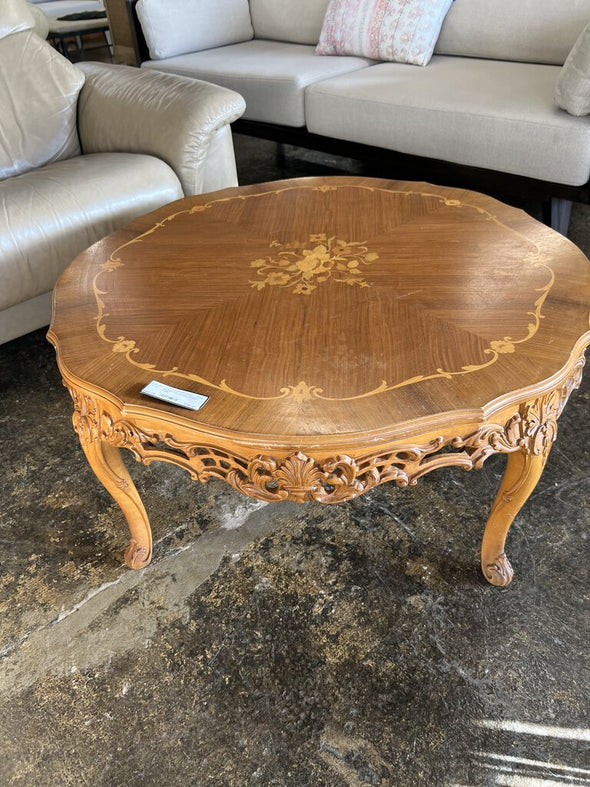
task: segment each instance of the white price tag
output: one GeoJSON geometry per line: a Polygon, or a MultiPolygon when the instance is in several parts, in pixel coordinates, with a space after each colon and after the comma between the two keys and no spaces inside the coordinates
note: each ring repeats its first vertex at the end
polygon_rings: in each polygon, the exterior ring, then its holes
{"type": "Polygon", "coordinates": [[[186,409],[194,410],[198,410],[207,402],[209,397],[199,394],[179,389],[156,381],[152,381],[143,388],[140,393],[186,409]]]}

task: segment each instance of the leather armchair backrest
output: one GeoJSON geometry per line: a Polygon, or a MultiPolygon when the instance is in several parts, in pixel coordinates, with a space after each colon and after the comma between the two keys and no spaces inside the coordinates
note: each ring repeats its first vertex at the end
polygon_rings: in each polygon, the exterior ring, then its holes
{"type": "MultiPolygon", "coordinates": [[[[85,79],[85,75],[30,29],[22,29],[0,37],[0,106],[3,110],[0,125],[0,179],[20,174],[48,163],[81,154],[77,130],[77,99],[85,79]]],[[[5,11],[16,0],[3,0],[0,4],[0,31],[8,29],[10,21],[5,11]]]]}
{"type": "Polygon", "coordinates": [[[2,0],[0,7],[0,39],[13,34],[13,33],[34,28],[34,19],[25,0],[2,0]]]}
{"type": "Polygon", "coordinates": [[[28,8],[34,19],[34,30],[41,38],[45,39],[48,37],[49,29],[49,19],[42,9],[37,6],[32,4],[29,1],[28,8]]]}

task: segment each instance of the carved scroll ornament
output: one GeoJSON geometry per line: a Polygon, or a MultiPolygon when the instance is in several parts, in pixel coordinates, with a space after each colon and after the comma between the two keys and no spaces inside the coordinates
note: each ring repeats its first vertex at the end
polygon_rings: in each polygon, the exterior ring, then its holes
{"type": "Polygon", "coordinates": [[[537,398],[521,403],[517,411],[504,424],[486,423],[468,435],[445,438],[438,436],[420,445],[413,444],[393,450],[365,456],[356,459],[344,454],[320,460],[298,450],[281,459],[262,454],[249,458],[208,445],[178,441],[172,434],[139,429],[111,406],[76,388],[69,388],[74,404],[73,424],[82,443],[103,440],[116,447],[129,449],[144,465],[156,460],[171,462],[186,469],[194,480],[205,481],[212,477],[220,478],[247,495],[266,501],[282,501],[336,503],[352,499],[387,481],[393,481],[400,487],[416,484],[419,478],[437,467],[459,466],[467,470],[479,468],[491,454],[521,451],[527,454],[547,455],[556,437],[558,418],[572,390],[579,386],[584,362],[583,356],[576,364],[572,373],[562,385],[537,398]]]}

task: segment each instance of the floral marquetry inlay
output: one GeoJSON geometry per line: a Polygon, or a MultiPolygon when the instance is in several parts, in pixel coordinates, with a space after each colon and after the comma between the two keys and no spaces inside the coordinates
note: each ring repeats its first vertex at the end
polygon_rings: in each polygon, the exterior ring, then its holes
{"type": "Polygon", "coordinates": [[[362,242],[345,241],[334,235],[329,237],[324,233],[310,235],[308,241],[302,242],[298,241],[283,243],[275,240],[270,243],[270,249],[276,249],[276,253],[251,261],[251,267],[257,269],[258,279],[250,282],[255,289],[261,290],[268,286],[277,286],[290,288],[294,294],[310,295],[320,284],[329,280],[346,284],[351,286],[370,287],[369,282],[362,276],[362,267],[378,259],[379,255],[372,251],[362,242]]]}
{"type": "MultiPolygon", "coordinates": [[[[100,266],[92,284],[97,307],[95,326],[101,340],[111,345],[112,352],[136,368],[163,379],[188,380],[213,391],[260,402],[284,399],[302,402],[359,400],[432,380],[450,380],[486,370],[507,355],[520,354],[521,347],[535,337],[544,319],[544,306],[556,280],[546,251],[482,207],[426,190],[399,191],[382,187],[332,183],[314,187],[296,183],[274,190],[220,197],[161,217],[135,237],[114,248],[100,266]],[[216,222],[225,221],[244,210],[243,225],[264,205],[271,215],[281,216],[277,229],[261,227],[262,247],[256,239],[256,253],[229,233],[227,262],[213,265],[208,245],[182,242],[175,253],[180,255],[178,285],[171,286],[170,271],[165,277],[172,296],[192,304],[185,312],[187,330],[201,332],[201,325],[215,326],[216,338],[224,347],[224,364],[204,363],[202,349],[189,364],[170,363],[149,327],[150,309],[158,308],[150,294],[162,275],[158,267],[149,267],[152,245],[165,256],[165,250],[173,247],[178,233],[198,237],[212,223],[212,235],[218,232],[216,222]],[[481,291],[495,275],[496,263],[478,264],[477,276],[460,278],[466,309],[446,310],[447,288],[456,288],[455,263],[439,267],[435,274],[427,267],[428,257],[423,251],[417,263],[426,265],[424,275],[410,286],[416,264],[408,265],[407,233],[416,233],[417,242],[429,232],[443,248],[445,243],[436,223],[429,231],[428,216],[448,208],[474,234],[479,227],[519,249],[518,272],[524,296],[504,314],[504,306],[481,291]],[[322,341],[310,355],[303,344],[297,358],[279,362],[283,379],[273,379],[276,387],[255,384],[253,373],[243,379],[234,371],[258,352],[259,335],[268,330],[273,308],[242,322],[241,309],[261,308],[257,292],[293,294],[279,309],[276,330],[281,337],[290,334],[289,309],[295,321],[307,319],[307,310],[314,307],[319,291],[333,306],[316,314],[322,341]],[[350,368],[363,368],[365,350],[356,337],[371,333],[377,325],[380,333],[372,342],[382,359],[354,384],[335,378],[327,371],[335,366],[334,357],[347,351],[350,368]],[[401,333],[415,320],[417,333],[449,331],[454,341],[419,360],[413,350],[400,352],[401,333]],[[362,212],[349,223],[343,222],[335,205],[353,193],[355,209],[365,200],[386,201],[385,219],[365,221],[362,212]],[[412,205],[426,207],[418,222],[402,220],[393,245],[387,243],[389,222],[412,211],[412,205]],[[332,318],[335,300],[343,295],[355,320],[332,318]],[[300,203],[306,196],[315,206],[304,231],[297,219],[300,203]],[[127,292],[124,306],[135,319],[116,322],[118,292],[127,292]],[[139,283],[139,300],[133,300],[125,281],[139,283]],[[320,215],[328,231],[314,233],[320,215]],[[318,350],[327,356],[323,367],[317,363],[318,350]],[[191,320],[192,306],[204,320],[191,320]],[[224,318],[219,321],[212,315],[223,308],[224,318]],[[489,300],[489,309],[472,308],[489,300]],[[397,363],[406,358],[416,358],[416,363],[397,363]],[[227,276],[231,265],[235,266],[235,276],[227,276]],[[142,283],[139,269],[147,276],[142,283]]],[[[184,322],[174,323],[183,309],[168,308],[162,328],[174,339],[185,329],[184,322]]],[[[278,351],[268,333],[268,365],[278,351]]],[[[507,273],[499,272],[502,283],[507,273]]]]}

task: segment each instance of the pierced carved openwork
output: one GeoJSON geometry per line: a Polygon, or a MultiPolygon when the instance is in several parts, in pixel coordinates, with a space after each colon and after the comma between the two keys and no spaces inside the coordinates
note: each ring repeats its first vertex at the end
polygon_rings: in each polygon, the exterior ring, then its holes
{"type": "Polygon", "coordinates": [[[574,372],[562,385],[543,396],[521,403],[504,424],[486,423],[465,436],[436,437],[423,443],[413,443],[387,451],[354,458],[345,454],[317,459],[298,450],[282,458],[260,453],[252,457],[241,456],[210,445],[182,442],[167,432],[141,430],[97,399],[75,388],[69,388],[74,402],[74,426],[82,442],[105,441],[113,446],[130,450],[145,465],[157,460],[170,462],[186,469],[193,479],[204,482],[213,477],[222,479],[238,490],[252,497],[267,501],[282,501],[336,503],[352,499],[385,482],[392,481],[400,487],[416,484],[419,478],[439,467],[457,466],[466,470],[479,469],[491,454],[520,451],[533,455],[547,455],[557,435],[557,420],[572,390],[579,386],[584,364],[582,357],[576,364],[574,372]]]}

